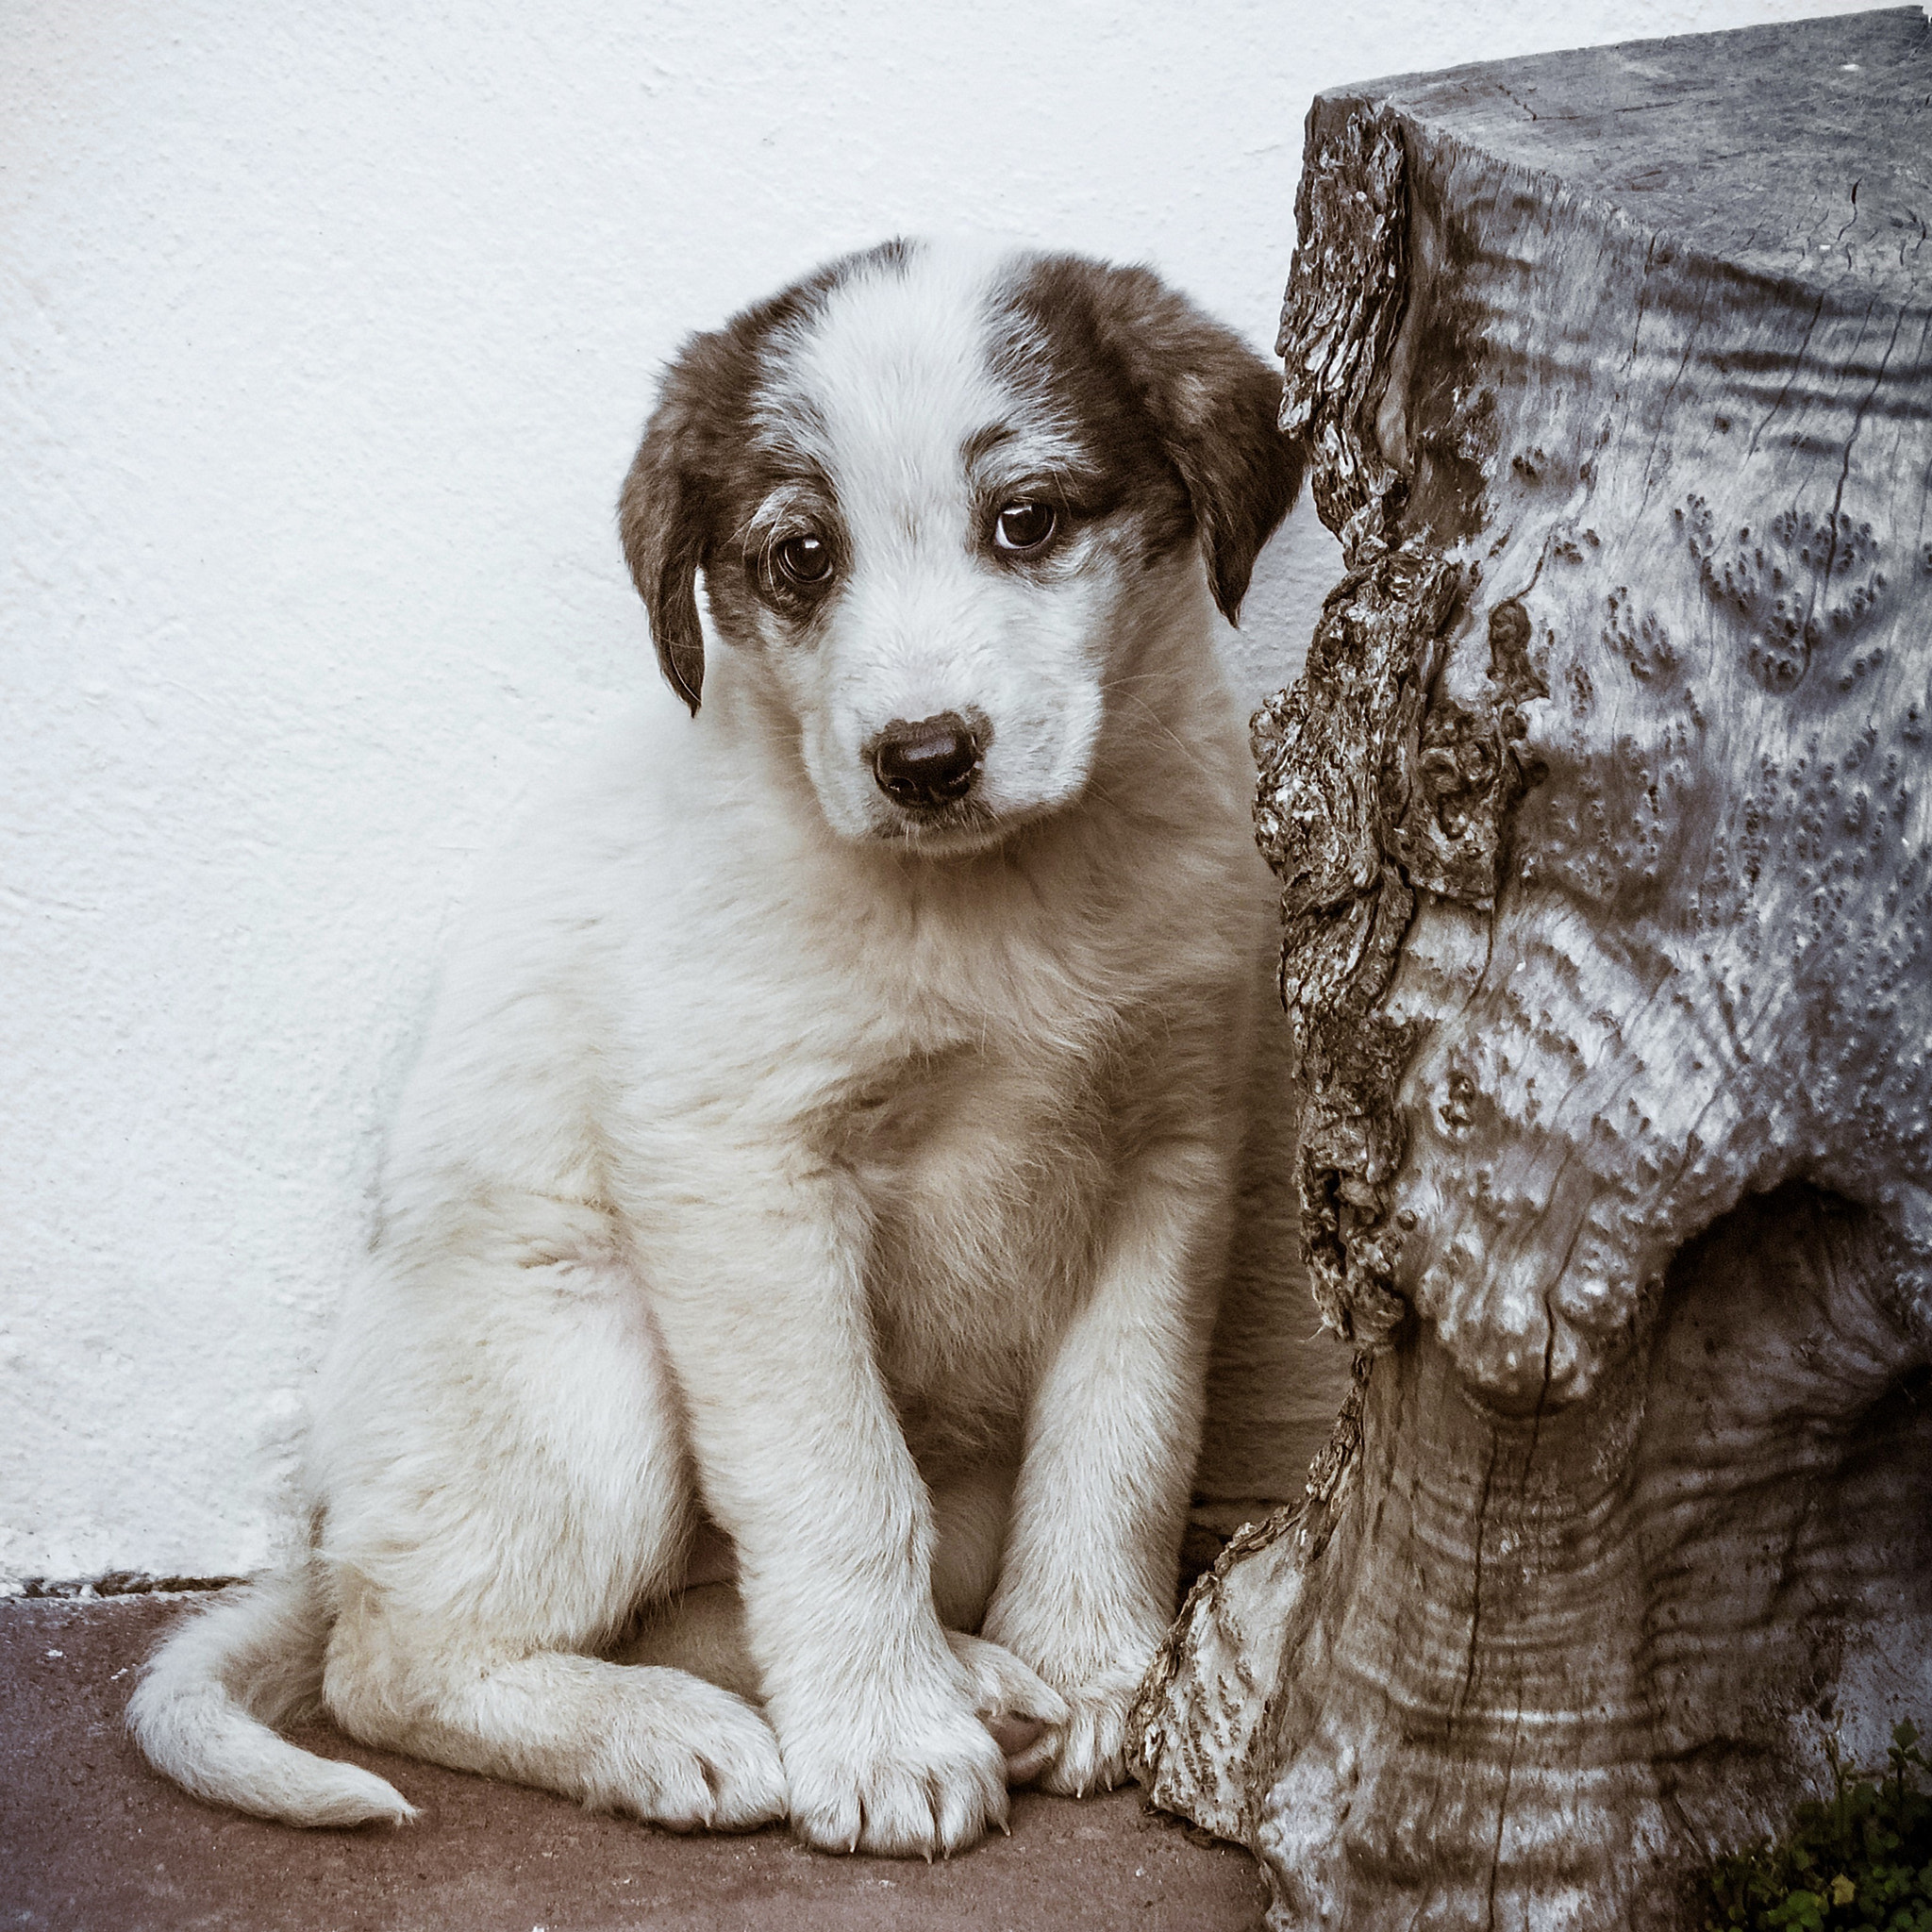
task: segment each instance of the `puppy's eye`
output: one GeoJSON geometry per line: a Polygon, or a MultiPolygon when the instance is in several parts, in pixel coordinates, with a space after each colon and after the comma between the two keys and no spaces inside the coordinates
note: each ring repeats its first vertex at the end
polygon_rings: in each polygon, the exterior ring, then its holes
{"type": "Polygon", "coordinates": [[[831,575],[833,564],[831,546],[817,534],[805,534],[786,539],[775,547],[774,558],[780,575],[794,585],[811,587],[822,585],[831,575]]]}
{"type": "Polygon", "coordinates": [[[1057,513],[1050,505],[1035,502],[1023,502],[1005,505],[998,513],[994,530],[994,546],[1007,552],[1023,553],[1038,550],[1053,537],[1058,526],[1057,513]]]}

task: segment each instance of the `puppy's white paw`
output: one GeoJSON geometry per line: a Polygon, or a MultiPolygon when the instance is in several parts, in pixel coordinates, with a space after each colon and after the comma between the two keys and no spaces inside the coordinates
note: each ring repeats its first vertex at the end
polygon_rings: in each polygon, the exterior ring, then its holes
{"type": "Polygon", "coordinates": [[[1140,1671],[1113,1671],[1064,1689],[1063,1695],[1072,1714],[1066,1724],[1041,1740],[1051,1751],[1034,1754],[1029,1774],[1042,1790],[1061,1795],[1082,1796],[1126,1782],[1124,1744],[1127,1713],[1141,1680],[1140,1671]]]}
{"type": "Polygon", "coordinates": [[[653,1681],[613,1730],[586,1796],[594,1807],[621,1810],[675,1831],[750,1829],[784,1817],[787,1807],[787,1782],[777,1739],[758,1710],[741,1698],[680,1671],[652,1668],[638,1673],[653,1681]]]}
{"type": "Polygon", "coordinates": [[[798,1837],[820,1850],[899,1857],[947,1855],[976,1843],[991,1824],[1005,1825],[1008,1808],[1006,1762],[999,1745],[964,1698],[955,1692],[893,1700],[869,1713],[831,1712],[821,1723],[796,1716],[784,1725],[783,1747],[792,1828],[798,1837]]]}
{"type": "Polygon", "coordinates": [[[1065,1700],[1017,1657],[995,1642],[950,1630],[945,1634],[955,1658],[965,1673],[974,1710],[1005,1754],[1008,1783],[1023,1783],[1036,1774],[1052,1757],[1056,1745],[1055,1732],[1069,1722],[1073,1713],[1065,1700]]]}

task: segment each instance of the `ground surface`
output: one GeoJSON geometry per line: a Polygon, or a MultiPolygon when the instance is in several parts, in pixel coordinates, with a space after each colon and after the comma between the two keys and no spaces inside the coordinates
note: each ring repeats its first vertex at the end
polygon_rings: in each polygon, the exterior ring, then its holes
{"type": "Polygon", "coordinates": [[[615,1928],[786,1928],[1090,1932],[1090,1928],[1202,1932],[1257,1926],[1265,1892],[1244,1852],[1193,1840],[1126,1790],[1082,1803],[1018,1795],[1011,1832],[945,1864],[830,1857],[807,1852],[774,1830],[741,1838],[681,1838],[585,1811],[547,1795],[359,1749],[324,1726],[299,1734],[306,1743],[379,1770],[424,1810],[420,1823],[402,1831],[299,1832],[205,1807],[152,1774],[126,1740],[120,1717],[135,1667],[179,1601],[137,1597],[98,1601],[0,1600],[0,1927],[93,1932],[615,1932],[615,1928]]]}

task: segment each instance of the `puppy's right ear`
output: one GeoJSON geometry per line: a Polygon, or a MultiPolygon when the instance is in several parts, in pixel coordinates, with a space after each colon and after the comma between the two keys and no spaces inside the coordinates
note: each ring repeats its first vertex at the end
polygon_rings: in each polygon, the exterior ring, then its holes
{"type": "Polygon", "coordinates": [[[700,461],[709,438],[686,379],[692,353],[689,349],[666,380],[663,395],[651,417],[620,494],[619,518],[623,548],[634,582],[644,606],[662,674],[695,716],[699,708],[704,672],[704,647],[694,580],[703,562],[709,505],[700,461]]]}

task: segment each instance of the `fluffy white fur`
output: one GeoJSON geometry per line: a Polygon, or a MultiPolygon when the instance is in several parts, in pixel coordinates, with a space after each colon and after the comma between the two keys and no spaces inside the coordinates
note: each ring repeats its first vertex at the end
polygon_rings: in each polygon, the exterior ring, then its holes
{"type": "MultiPolygon", "coordinates": [[[[966,1846],[1005,1815],[1009,1779],[1074,1793],[1119,1779],[1126,1703],[1169,1618],[1228,1208],[1259,910],[1243,731],[1209,649],[1216,617],[1195,545],[1148,563],[1094,525],[1031,575],[1001,571],[974,543],[974,504],[1056,462],[1056,425],[1017,409],[986,355],[982,311],[995,263],[938,254],[851,276],[791,336],[770,406],[807,417],[851,543],[839,605],[816,643],[707,631],[703,709],[652,708],[539,819],[462,933],[395,1127],[373,1255],[350,1291],[313,1407],[314,1556],[300,1572],[224,1597],[163,1645],[135,1697],[130,1721],[152,1761],[203,1797],[304,1824],[407,1818],[411,1807],[380,1778],[292,1748],[271,1726],[318,1704],[365,1742],[541,1786],[674,1826],[743,1827],[784,1816],[815,1846],[927,1856],[966,1846]],[[952,709],[990,727],[973,826],[923,831],[874,782],[864,747],[884,724],[952,709]],[[989,424],[1011,430],[975,462],[960,452],[989,424]]],[[[774,499],[756,527],[783,534],[791,508],[774,499]]]]}

